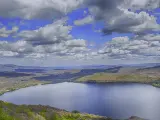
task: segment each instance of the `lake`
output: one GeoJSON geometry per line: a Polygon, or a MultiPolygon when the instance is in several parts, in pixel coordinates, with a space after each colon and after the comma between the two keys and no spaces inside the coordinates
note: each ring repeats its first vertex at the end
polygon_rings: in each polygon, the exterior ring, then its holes
{"type": "Polygon", "coordinates": [[[153,120],[160,120],[160,89],[144,84],[120,84],[116,83],[112,84],[93,84],[69,83],[65,82],[65,83],[52,84],[48,85],[42,85],[31,87],[26,88],[11,92],[5,94],[1,96],[0,95],[0,100],[11,102],[15,104],[29,104],[38,105],[36,104],[49,105],[58,108],[64,109],[69,111],[76,110],[83,112],[95,114],[114,118],[127,118],[131,116],[137,116],[148,119],[153,120]]]}

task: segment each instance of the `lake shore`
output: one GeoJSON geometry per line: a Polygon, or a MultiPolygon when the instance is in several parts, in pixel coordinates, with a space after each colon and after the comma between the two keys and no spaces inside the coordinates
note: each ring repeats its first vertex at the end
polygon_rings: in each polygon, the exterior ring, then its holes
{"type": "Polygon", "coordinates": [[[151,85],[155,87],[160,87],[160,76],[156,77],[158,76],[151,76],[140,74],[126,74],[110,73],[96,73],[96,74],[85,76],[80,78],[75,81],[75,82],[82,83],[103,83],[101,84],[108,83],[132,83],[147,84],[151,85]]]}
{"type": "Polygon", "coordinates": [[[39,81],[32,81],[29,83],[27,83],[23,84],[25,83],[22,84],[20,83],[16,85],[11,86],[13,87],[0,88],[0,96],[8,92],[10,92],[15,91],[20,89],[34,86],[41,85],[51,84],[51,82],[39,81]]]}
{"type": "Polygon", "coordinates": [[[113,83],[118,84],[130,84],[128,83],[135,84],[133,83],[138,84],[145,84],[150,85],[157,88],[160,88],[160,84],[155,82],[150,82],[152,83],[146,82],[138,82],[132,81],[134,82],[128,81],[101,81],[87,80],[89,81],[85,81],[81,82],[83,81],[77,81],[73,83],[85,83],[98,84],[115,84],[113,83]]]}
{"type": "MultiPolygon", "coordinates": [[[[84,83],[99,84],[112,84],[117,83],[124,84],[127,83],[125,84],[130,83],[145,84],[150,85],[154,87],[160,88],[160,84],[158,83],[153,83],[141,82],[137,82],[133,81],[135,82],[127,81],[101,81],[90,80],[86,81],[82,81],[84,82],[80,81],[76,81],[72,83],[84,83]]],[[[51,82],[43,82],[41,83],[35,83],[27,85],[28,84],[21,86],[17,87],[13,87],[9,88],[8,89],[3,91],[0,89],[0,96],[6,93],[15,91],[20,89],[34,86],[41,85],[54,84],[51,82]]]]}

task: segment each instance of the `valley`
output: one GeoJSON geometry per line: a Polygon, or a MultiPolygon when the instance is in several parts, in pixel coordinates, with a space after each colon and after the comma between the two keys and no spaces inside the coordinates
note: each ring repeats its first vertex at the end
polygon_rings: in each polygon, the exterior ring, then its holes
{"type": "MultiPolygon", "coordinates": [[[[150,66],[145,65],[141,66],[100,66],[89,67],[81,69],[79,68],[72,68],[68,69],[64,68],[53,68],[47,67],[49,68],[32,67],[9,65],[1,65],[0,68],[1,68],[0,75],[0,95],[2,95],[7,92],[13,91],[32,86],[61,83],[65,82],[74,83],[99,83],[103,84],[110,83],[138,83],[147,84],[151,85],[155,87],[160,87],[160,65],[154,65],[156,64],[152,65],[148,65],[150,66]]],[[[1,108],[0,111],[3,116],[0,116],[2,119],[6,120],[6,119],[2,117],[7,117],[7,120],[33,120],[37,119],[44,120],[50,120],[54,118],[56,120],[78,120],[76,119],[85,120],[112,120],[111,118],[103,117],[94,115],[77,113],[68,112],[64,110],[61,110],[47,106],[37,105],[26,105],[20,106],[22,105],[15,105],[10,103],[2,102],[1,100],[0,104],[1,108]],[[14,111],[22,108],[25,110],[19,110],[22,112],[12,112],[14,111]],[[8,116],[13,115],[16,117],[13,119],[8,116]]],[[[136,117],[132,117],[127,119],[125,120],[143,120],[141,119],[136,117]]]]}
{"type": "Polygon", "coordinates": [[[103,66],[99,67],[99,66],[85,68],[83,69],[76,68],[68,69],[63,68],[59,69],[53,68],[30,67],[11,65],[0,65],[1,70],[0,73],[0,94],[4,94],[6,92],[13,91],[21,88],[38,85],[41,84],[49,84],[65,82],[79,82],[100,83],[109,83],[124,82],[137,83],[141,83],[150,84],[156,87],[160,87],[160,67],[158,64],[156,67],[154,63],[153,66],[145,67],[147,65],[139,66],[103,66]]]}

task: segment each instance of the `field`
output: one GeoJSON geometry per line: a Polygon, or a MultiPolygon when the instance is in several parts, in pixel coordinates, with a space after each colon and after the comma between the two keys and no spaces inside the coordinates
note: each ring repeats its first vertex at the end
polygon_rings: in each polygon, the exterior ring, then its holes
{"type": "Polygon", "coordinates": [[[43,84],[47,84],[51,82],[41,81],[36,80],[26,77],[21,78],[21,77],[12,78],[0,77],[0,95],[1,95],[7,92],[17,90],[21,88],[25,88],[26,87],[38,85],[43,84]]]}
{"type": "Polygon", "coordinates": [[[120,69],[117,73],[106,73],[108,72],[97,73],[90,75],[82,77],[76,80],[76,82],[94,82],[99,83],[116,82],[130,82],[141,83],[145,83],[152,84],[154,86],[159,87],[160,85],[160,68],[147,68],[143,69],[124,68],[120,69]]]}
{"type": "Polygon", "coordinates": [[[112,73],[114,74],[110,73],[97,73],[95,74],[83,77],[78,79],[77,82],[84,82],[88,81],[103,82],[140,82],[145,83],[152,82],[159,79],[158,77],[151,77],[146,75],[132,74],[116,74],[112,73]]]}

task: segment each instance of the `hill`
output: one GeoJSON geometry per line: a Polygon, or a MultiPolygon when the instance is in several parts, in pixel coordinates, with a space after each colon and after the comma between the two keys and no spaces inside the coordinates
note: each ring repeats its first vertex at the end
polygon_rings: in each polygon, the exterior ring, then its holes
{"type": "MultiPolygon", "coordinates": [[[[37,105],[18,105],[20,106],[9,103],[5,103],[7,102],[0,101],[0,120],[115,120],[110,118],[95,115],[89,114],[84,114],[80,113],[77,111],[70,112],[47,106],[37,105]]],[[[143,119],[136,117],[132,117],[128,119],[125,120],[143,120],[143,119]]]]}
{"type": "Polygon", "coordinates": [[[119,69],[119,71],[115,73],[111,73],[105,72],[97,73],[90,75],[85,76],[80,78],[75,81],[78,82],[104,82],[102,83],[107,82],[133,82],[146,83],[151,84],[157,87],[158,86],[160,86],[160,66],[148,67],[136,68],[138,67],[130,67],[126,66],[128,67],[123,67],[119,69]]]}

